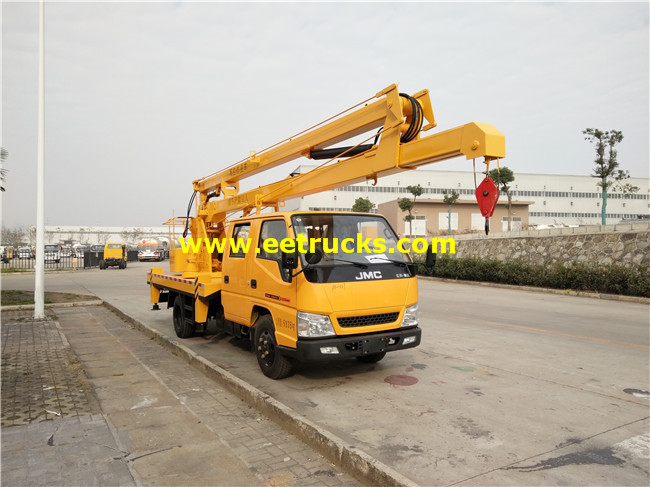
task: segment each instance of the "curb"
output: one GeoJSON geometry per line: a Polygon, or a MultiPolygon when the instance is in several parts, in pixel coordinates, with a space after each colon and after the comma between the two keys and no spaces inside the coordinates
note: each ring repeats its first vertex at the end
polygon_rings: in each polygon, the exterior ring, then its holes
{"type": "MultiPolygon", "coordinates": [[[[97,299],[99,300],[80,301],[64,303],[53,303],[45,304],[44,308],[48,309],[53,308],[67,308],[71,307],[94,306],[99,306],[105,303],[104,301],[97,299]]],[[[25,304],[23,305],[12,305],[0,306],[0,311],[32,310],[35,308],[35,304],[25,304]]]]}
{"type": "Polygon", "coordinates": [[[104,301],[103,306],[118,315],[148,337],[215,381],[226,389],[310,446],[365,485],[380,485],[384,487],[417,487],[418,485],[398,472],[314,423],[272,397],[197,354],[171,337],[167,336],[131,317],[108,302],[104,301]]]}
{"type": "Polygon", "coordinates": [[[417,275],[418,279],[449,283],[463,284],[487,287],[491,287],[541,293],[582,297],[596,299],[645,304],[650,304],[650,298],[634,296],[621,295],[602,293],[587,291],[577,291],[569,289],[559,289],[529,286],[514,285],[481,281],[474,281],[417,275]]]}

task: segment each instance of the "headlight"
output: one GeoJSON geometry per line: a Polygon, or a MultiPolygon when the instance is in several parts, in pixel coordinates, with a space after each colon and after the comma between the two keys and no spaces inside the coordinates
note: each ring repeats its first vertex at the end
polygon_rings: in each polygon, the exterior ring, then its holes
{"type": "Polygon", "coordinates": [[[418,304],[416,304],[407,308],[406,308],[401,326],[402,327],[409,327],[418,325],[418,304]]]}
{"type": "Polygon", "coordinates": [[[298,336],[305,337],[321,337],[335,335],[335,332],[328,316],[324,315],[314,314],[302,312],[297,312],[297,320],[298,336]]]}

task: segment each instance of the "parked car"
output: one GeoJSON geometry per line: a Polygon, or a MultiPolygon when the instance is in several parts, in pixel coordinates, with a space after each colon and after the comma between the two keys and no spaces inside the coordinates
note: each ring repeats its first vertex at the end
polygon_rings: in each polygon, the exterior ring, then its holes
{"type": "Polygon", "coordinates": [[[83,258],[85,253],[89,251],[89,249],[86,245],[77,244],[73,246],[73,255],[74,255],[79,258],[83,258]]]}
{"type": "Polygon", "coordinates": [[[30,247],[24,246],[26,247],[19,247],[17,251],[17,257],[20,259],[29,259],[33,258],[33,253],[31,247],[30,247]]]}
{"type": "Polygon", "coordinates": [[[59,264],[60,260],[60,249],[58,244],[46,244],[44,247],[44,262],[51,262],[53,261],[59,264]]]}
{"type": "Polygon", "coordinates": [[[61,247],[60,252],[60,256],[63,258],[67,258],[72,256],[72,249],[69,245],[65,245],[61,247]]]}

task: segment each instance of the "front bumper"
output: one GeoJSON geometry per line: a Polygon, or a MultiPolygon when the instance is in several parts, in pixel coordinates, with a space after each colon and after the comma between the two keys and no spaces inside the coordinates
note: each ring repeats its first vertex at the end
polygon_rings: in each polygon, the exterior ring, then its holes
{"type": "Polygon", "coordinates": [[[421,329],[417,326],[409,328],[393,330],[384,332],[369,334],[341,336],[319,339],[299,339],[296,344],[296,349],[285,347],[279,347],[282,354],[302,362],[313,362],[335,360],[362,356],[411,348],[418,346],[421,340],[421,329]],[[338,353],[324,353],[321,349],[331,350],[337,348],[338,353]],[[404,344],[405,339],[410,339],[410,343],[404,344]]]}

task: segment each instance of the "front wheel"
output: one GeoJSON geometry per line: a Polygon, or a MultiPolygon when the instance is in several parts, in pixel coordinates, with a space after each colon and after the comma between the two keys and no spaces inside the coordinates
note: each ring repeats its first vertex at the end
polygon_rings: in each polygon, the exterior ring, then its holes
{"type": "Polygon", "coordinates": [[[264,375],[272,379],[282,379],[289,376],[292,371],[292,364],[289,359],[281,354],[276,342],[273,321],[270,315],[265,315],[260,318],[255,328],[255,351],[258,363],[264,375]]]}
{"type": "Polygon", "coordinates": [[[192,336],[194,331],[193,327],[186,321],[185,316],[185,310],[182,296],[177,296],[174,302],[173,309],[173,321],[174,329],[176,333],[179,338],[188,338],[192,336]]]}

